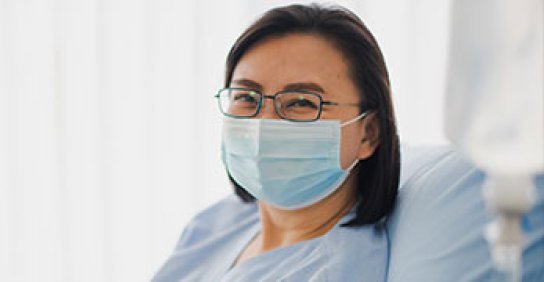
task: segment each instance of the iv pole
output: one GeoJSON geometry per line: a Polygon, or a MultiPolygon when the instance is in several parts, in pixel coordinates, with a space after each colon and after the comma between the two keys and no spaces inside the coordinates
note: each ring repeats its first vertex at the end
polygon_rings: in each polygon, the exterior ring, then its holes
{"type": "Polygon", "coordinates": [[[487,206],[495,215],[494,221],[487,225],[484,235],[489,244],[491,258],[496,269],[510,277],[512,281],[521,281],[523,241],[521,218],[531,207],[534,196],[533,178],[536,173],[544,171],[544,67],[543,20],[544,0],[454,0],[452,4],[451,36],[445,116],[447,137],[455,144],[487,175],[483,190],[483,195],[487,206]]]}

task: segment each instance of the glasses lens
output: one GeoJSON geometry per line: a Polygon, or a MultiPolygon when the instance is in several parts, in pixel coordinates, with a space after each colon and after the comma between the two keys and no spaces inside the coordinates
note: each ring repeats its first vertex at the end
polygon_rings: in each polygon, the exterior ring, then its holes
{"type": "Polygon", "coordinates": [[[282,93],[276,96],[275,104],[276,108],[281,115],[285,118],[293,120],[302,121],[310,121],[314,120],[318,118],[320,113],[321,101],[320,96],[313,94],[308,93],[290,92],[282,93]]]}
{"type": "Polygon", "coordinates": [[[227,115],[241,117],[247,117],[255,115],[257,111],[259,104],[260,98],[260,94],[256,92],[251,90],[241,89],[222,89],[219,94],[219,102],[220,108],[223,113],[227,115]]]}

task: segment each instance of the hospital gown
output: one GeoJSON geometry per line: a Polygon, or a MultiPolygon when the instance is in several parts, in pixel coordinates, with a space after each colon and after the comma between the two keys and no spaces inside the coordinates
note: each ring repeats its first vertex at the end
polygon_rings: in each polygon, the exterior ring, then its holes
{"type": "Polygon", "coordinates": [[[154,277],[152,281],[234,281],[238,282],[275,281],[340,281],[344,282],[355,281],[385,281],[387,270],[388,243],[385,230],[371,225],[353,228],[339,226],[354,216],[354,209],[340,220],[330,231],[323,236],[272,250],[243,261],[233,267],[233,263],[250,241],[258,234],[260,227],[258,208],[255,203],[242,203],[235,195],[231,195],[197,215],[186,227],[170,257],[154,277]]]}

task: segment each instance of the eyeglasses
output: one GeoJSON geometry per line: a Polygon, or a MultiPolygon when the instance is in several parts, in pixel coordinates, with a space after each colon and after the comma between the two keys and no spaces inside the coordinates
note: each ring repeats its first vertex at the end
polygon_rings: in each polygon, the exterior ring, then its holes
{"type": "Polygon", "coordinates": [[[281,91],[273,95],[265,95],[255,90],[242,88],[224,88],[219,90],[214,97],[218,99],[218,103],[220,110],[224,115],[237,118],[250,118],[258,115],[263,104],[263,99],[272,99],[275,110],[278,116],[287,120],[301,122],[309,122],[318,120],[321,116],[323,105],[342,106],[360,106],[360,103],[340,103],[329,101],[323,101],[322,97],[318,94],[301,90],[293,91],[281,91]]]}

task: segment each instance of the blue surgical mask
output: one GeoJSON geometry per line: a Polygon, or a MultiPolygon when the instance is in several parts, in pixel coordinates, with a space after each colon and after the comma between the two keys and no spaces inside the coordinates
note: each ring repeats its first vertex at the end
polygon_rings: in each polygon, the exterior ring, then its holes
{"type": "Polygon", "coordinates": [[[357,160],[347,169],[342,169],[340,163],[340,144],[341,128],[363,118],[366,112],[349,121],[342,124],[337,120],[320,120],[313,122],[295,122],[279,119],[239,119],[225,116],[223,123],[222,159],[226,168],[235,181],[257,199],[273,205],[279,208],[289,210],[302,208],[318,202],[331,194],[338,189],[348,176],[350,171],[356,164],[357,160]]]}

